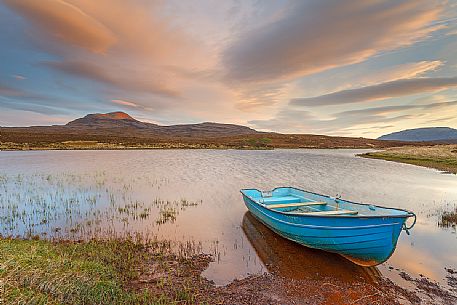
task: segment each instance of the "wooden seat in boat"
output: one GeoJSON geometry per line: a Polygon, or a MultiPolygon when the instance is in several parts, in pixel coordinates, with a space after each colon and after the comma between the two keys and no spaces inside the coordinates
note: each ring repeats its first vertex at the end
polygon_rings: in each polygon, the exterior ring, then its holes
{"type": "Polygon", "coordinates": [[[285,196],[281,197],[265,197],[260,199],[260,202],[263,203],[279,203],[283,204],[294,203],[300,203],[301,199],[297,197],[291,196],[285,196]]]}
{"type": "Polygon", "coordinates": [[[323,215],[321,216],[328,215],[354,215],[358,214],[358,211],[346,210],[334,210],[330,211],[316,211],[298,212],[294,212],[294,214],[299,214],[304,215],[302,214],[319,215],[323,215]]]}
{"type": "Polygon", "coordinates": [[[316,202],[311,201],[311,202],[292,203],[288,203],[272,204],[267,205],[267,206],[269,209],[279,208],[298,207],[306,206],[321,205],[325,205],[328,203],[324,202],[316,202]]]}

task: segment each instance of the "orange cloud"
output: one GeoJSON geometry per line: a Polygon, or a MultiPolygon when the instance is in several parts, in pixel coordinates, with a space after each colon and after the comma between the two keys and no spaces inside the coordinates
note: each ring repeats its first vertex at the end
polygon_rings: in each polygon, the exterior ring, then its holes
{"type": "Polygon", "coordinates": [[[52,37],[89,50],[98,53],[105,53],[116,41],[116,37],[109,29],[97,20],[77,7],[62,0],[6,0],[7,4],[22,15],[27,19],[47,31],[52,37]]]}
{"type": "Polygon", "coordinates": [[[115,34],[118,40],[114,52],[116,56],[124,55],[135,57],[130,60],[140,60],[145,64],[149,64],[153,63],[162,65],[169,64],[189,66],[199,54],[196,42],[180,28],[172,24],[172,19],[162,17],[161,12],[162,7],[160,1],[135,1],[113,0],[66,0],[92,16],[107,27],[115,34]],[[145,58],[148,62],[144,62],[145,58]]]}

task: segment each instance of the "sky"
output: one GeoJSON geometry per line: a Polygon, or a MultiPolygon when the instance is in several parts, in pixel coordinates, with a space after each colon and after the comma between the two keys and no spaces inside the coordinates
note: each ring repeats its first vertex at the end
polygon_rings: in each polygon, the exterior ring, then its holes
{"type": "Polygon", "coordinates": [[[123,111],[140,120],[165,125],[202,122],[206,121],[240,124],[260,130],[287,133],[306,133],[375,138],[386,133],[412,128],[442,126],[457,128],[457,0],[370,1],[362,0],[133,0],[0,0],[0,126],[24,126],[62,124],[90,113],[123,111]]]}

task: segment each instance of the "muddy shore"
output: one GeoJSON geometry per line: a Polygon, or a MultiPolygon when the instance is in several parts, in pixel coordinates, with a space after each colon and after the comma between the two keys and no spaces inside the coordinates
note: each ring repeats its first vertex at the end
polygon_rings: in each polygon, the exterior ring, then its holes
{"type": "MultiPolygon", "coordinates": [[[[152,268],[160,272],[151,272],[149,267],[144,270],[150,270],[141,275],[139,279],[131,285],[135,289],[157,289],[156,283],[161,281],[156,274],[161,274],[162,278],[171,278],[174,287],[184,287],[193,293],[193,303],[198,304],[238,304],[242,305],[253,304],[450,304],[456,304],[457,296],[441,287],[427,278],[416,279],[403,272],[404,279],[408,281],[415,287],[414,291],[405,289],[386,279],[380,279],[372,284],[362,280],[349,282],[327,277],[323,277],[319,279],[293,279],[282,276],[276,272],[271,272],[260,275],[252,275],[244,279],[234,281],[227,286],[217,287],[211,282],[201,277],[201,273],[212,258],[203,254],[184,261],[169,257],[167,264],[173,268],[163,269],[152,268]]],[[[175,290],[167,288],[166,293],[170,298],[175,294],[175,290]]],[[[156,266],[155,262],[148,262],[149,266],[156,266]]],[[[457,280],[453,277],[452,282],[457,280]]]]}

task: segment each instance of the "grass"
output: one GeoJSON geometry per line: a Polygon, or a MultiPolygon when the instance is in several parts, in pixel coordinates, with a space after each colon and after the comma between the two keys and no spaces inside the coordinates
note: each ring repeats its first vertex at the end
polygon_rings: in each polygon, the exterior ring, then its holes
{"type": "Polygon", "coordinates": [[[456,208],[452,211],[446,211],[441,215],[441,219],[440,220],[439,225],[443,227],[454,227],[454,229],[457,225],[457,208],[456,208]]]}
{"type": "Polygon", "coordinates": [[[270,138],[252,138],[247,140],[246,141],[246,145],[244,145],[248,148],[257,148],[262,149],[260,148],[266,149],[270,148],[271,149],[274,147],[270,145],[272,141],[270,138]]]}
{"type": "Polygon", "coordinates": [[[419,147],[415,146],[410,146],[391,148],[378,152],[372,152],[360,155],[360,156],[368,158],[380,159],[398,162],[433,168],[451,173],[457,174],[457,145],[436,145],[434,146],[423,146],[419,147]]]}
{"type": "Polygon", "coordinates": [[[0,304],[175,304],[181,301],[193,299],[192,291],[176,286],[174,293],[162,294],[152,293],[148,290],[134,290],[131,283],[137,279],[145,266],[144,262],[151,260],[160,261],[162,256],[159,251],[147,251],[145,246],[130,239],[123,240],[91,241],[82,243],[68,242],[53,242],[42,240],[29,240],[2,238],[0,242],[0,281],[2,292],[0,296],[0,304]]]}

